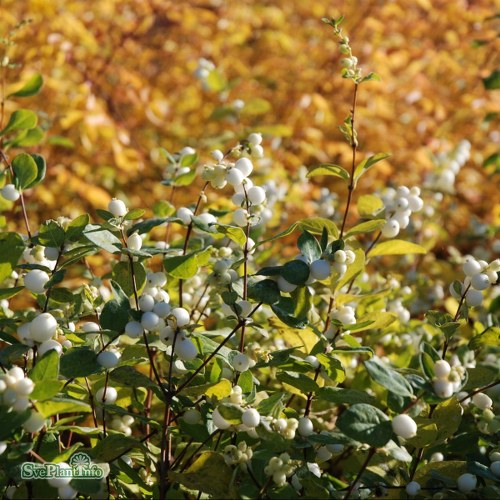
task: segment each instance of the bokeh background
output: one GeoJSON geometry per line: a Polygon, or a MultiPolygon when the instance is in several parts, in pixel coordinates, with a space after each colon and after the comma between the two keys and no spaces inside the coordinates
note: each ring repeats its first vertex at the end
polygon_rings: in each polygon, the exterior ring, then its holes
{"type": "MultiPolygon", "coordinates": [[[[499,165],[494,160],[498,147],[498,90],[488,90],[483,82],[499,67],[498,22],[493,0],[368,0],[346,1],[318,0],[227,1],[219,0],[4,0],[0,2],[0,30],[4,33],[24,19],[32,22],[17,33],[15,46],[7,47],[9,57],[20,65],[6,74],[7,94],[36,72],[45,76],[43,92],[30,100],[7,102],[7,113],[20,105],[37,110],[45,136],[41,144],[31,149],[44,155],[48,164],[47,182],[27,194],[30,213],[41,220],[105,208],[112,195],[124,197],[131,206],[151,209],[155,201],[167,197],[167,188],[160,185],[163,170],[150,160],[150,150],[161,145],[173,153],[188,145],[196,148],[205,161],[214,147],[228,148],[252,130],[263,130],[267,155],[275,175],[299,176],[301,167],[327,161],[349,166],[349,149],[337,128],[349,112],[353,84],[341,78],[337,40],[320,18],[345,15],[343,27],[365,72],[376,71],[382,80],[361,86],[357,114],[361,153],[389,151],[393,156],[364,178],[362,189],[370,191],[387,183],[421,184],[424,173],[433,169],[431,155],[451,149],[463,138],[472,143],[472,157],[457,177],[457,205],[450,222],[459,232],[472,216],[493,224],[500,223],[499,165]],[[195,76],[201,57],[213,62],[220,76],[208,85],[195,76]]],[[[326,178],[317,178],[316,187],[325,182],[343,198],[346,190],[326,178]]],[[[8,208],[10,225],[21,217],[15,209],[8,208]]]]}

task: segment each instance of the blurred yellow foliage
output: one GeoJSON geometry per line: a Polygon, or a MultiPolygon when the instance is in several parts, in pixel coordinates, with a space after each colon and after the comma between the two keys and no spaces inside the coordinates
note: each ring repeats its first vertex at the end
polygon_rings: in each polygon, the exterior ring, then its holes
{"type": "Polygon", "coordinates": [[[465,138],[472,142],[472,158],[459,177],[459,198],[463,203],[457,211],[457,221],[470,212],[499,224],[498,190],[498,177],[489,182],[481,164],[495,149],[498,121],[484,122],[486,114],[500,111],[494,92],[485,89],[481,80],[499,66],[493,3],[489,0],[413,0],[381,1],[276,0],[272,1],[170,0],[4,0],[0,2],[1,36],[23,19],[33,21],[16,36],[16,45],[8,48],[8,56],[21,66],[7,73],[7,94],[37,72],[46,78],[41,95],[27,102],[7,101],[6,113],[21,105],[31,105],[38,112],[47,136],[41,146],[34,148],[48,159],[48,179],[28,196],[28,209],[42,218],[76,214],[106,206],[111,194],[123,196],[131,205],[150,209],[155,201],[167,197],[167,189],[159,184],[163,173],[149,158],[149,150],[160,145],[174,152],[189,144],[199,149],[204,157],[212,147],[228,147],[251,130],[266,130],[277,151],[272,151],[274,172],[296,172],[299,167],[327,161],[348,166],[350,152],[337,128],[349,112],[353,85],[340,77],[340,54],[334,36],[320,18],[345,15],[344,29],[365,72],[376,71],[383,81],[363,85],[359,96],[358,123],[361,153],[388,151],[393,157],[365,177],[363,188],[372,189],[384,181],[420,184],[422,172],[432,168],[429,153],[449,149],[465,138]],[[213,61],[228,89],[218,93],[204,89],[194,72],[201,57],[213,61]],[[233,114],[217,116],[216,108],[231,107],[238,98],[247,104],[236,121],[233,114]]]}

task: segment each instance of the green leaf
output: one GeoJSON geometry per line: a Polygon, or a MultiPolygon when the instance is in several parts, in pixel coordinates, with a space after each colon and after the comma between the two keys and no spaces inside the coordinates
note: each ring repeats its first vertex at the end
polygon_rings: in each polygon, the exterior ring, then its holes
{"type": "Polygon", "coordinates": [[[241,387],[243,394],[248,394],[252,392],[254,388],[254,383],[252,374],[250,370],[241,373],[240,374],[238,378],[238,385],[241,387]]]}
{"type": "Polygon", "coordinates": [[[150,379],[150,378],[136,370],[133,366],[121,366],[114,369],[110,372],[110,379],[117,384],[128,387],[139,387],[148,388],[155,387],[158,385],[150,379]]]}
{"type": "Polygon", "coordinates": [[[287,262],[282,268],[281,271],[281,275],[290,283],[297,285],[302,285],[308,280],[310,272],[309,267],[306,263],[300,260],[295,260],[287,262]]]}
{"type": "Polygon", "coordinates": [[[435,445],[438,434],[438,430],[436,424],[432,422],[429,422],[429,418],[417,417],[416,416],[415,421],[417,424],[418,428],[416,436],[407,440],[407,444],[416,448],[424,448],[431,445],[435,445]]]}
{"type": "Polygon", "coordinates": [[[38,359],[36,364],[33,369],[29,373],[29,378],[36,384],[42,383],[49,380],[57,380],[59,373],[59,356],[56,350],[50,350],[38,359]]]}
{"type": "Polygon", "coordinates": [[[125,436],[121,434],[111,434],[101,440],[99,440],[92,450],[91,455],[96,461],[110,462],[126,452],[135,448],[141,448],[141,443],[132,437],[125,436]]]}
{"type": "Polygon", "coordinates": [[[368,444],[373,447],[380,448],[387,444],[392,436],[392,425],[388,418],[382,411],[375,407],[364,403],[361,403],[353,405],[343,412],[337,420],[336,425],[342,432],[353,439],[368,444]]]}
{"type": "Polygon", "coordinates": [[[493,90],[500,89],[500,70],[497,69],[492,72],[488,77],[484,78],[483,79],[483,84],[486,90],[493,90]]]}
{"type": "Polygon", "coordinates": [[[297,227],[303,230],[306,230],[313,234],[322,235],[324,227],[327,230],[329,235],[335,239],[337,239],[339,235],[339,231],[337,227],[334,222],[328,219],[319,217],[312,217],[303,219],[297,222],[297,227]]]}
{"type": "Polygon", "coordinates": [[[0,407],[0,421],[2,424],[0,427],[0,441],[11,439],[13,434],[31,415],[31,411],[27,410],[20,412],[11,411],[7,411],[6,407],[0,407]]]}
{"type": "Polygon", "coordinates": [[[239,246],[243,248],[247,240],[244,230],[240,227],[236,227],[228,225],[218,224],[214,225],[218,232],[224,235],[233,241],[239,246]]]}
{"type": "Polygon", "coordinates": [[[38,172],[37,164],[34,160],[29,154],[25,153],[21,153],[15,157],[12,161],[12,166],[14,171],[15,177],[15,183],[17,188],[23,190],[25,189],[36,180],[38,172]]]}
{"type": "MultiPolygon", "coordinates": [[[[229,403],[222,403],[217,406],[218,411],[226,421],[232,425],[237,425],[241,424],[241,417],[244,411],[240,405],[229,403]]],[[[226,383],[230,381],[225,380],[226,383]]]]}
{"type": "Polygon", "coordinates": [[[0,282],[2,282],[9,277],[17,264],[25,249],[24,241],[18,233],[10,232],[4,233],[0,233],[0,282]]]}
{"type": "Polygon", "coordinates": [[[474,349],[475,350],[480,348],[483,346],[500,346],[500,327],[490,327],[485,331],[481,334],[475,336],[470,340],[468,345],[470,349],[474,349]]]}
{"type": "Polygon", "coordinates": [[[31,152],[31,156],[35,162],[37,167],[37,174],[35,180],[25,187],[27,188],[31,188],[43,181],[45,177],[46,173],[46,162],[43,156],[31,152]]]}
{"type": "Polygon", "coordinates": [[[39,92],[42,87],[44,82],[42,75],[37,73],[32,76],[19,90],[9,95],[8,98],[13,97],[29,97],[35,95],[39,92]]]}
{"type": "Polygon", "coordinates": [[[250,280],[248,286],[248,297],[253,300],[257,302],[261,302],[270,305],[279,302],[281,296],[279,288],[277,284],[274,280],[269,279],[265,279],[260,281],[254,281],[250,280]]]}
{"type": "Polygon", "coordinates": [[[204,262],[206,262],[206,257],[210,255],[211,251],[211,247],[207,247],[206,249],[179,256],[165,257],[164,262],[164,269],[172,276],[179,279],[188,279],[194,276],[198,273],[199,266],[204,262]]]}
{"type": "Polygon", "coordinates": [[[37,115],[33,111],[24,109],[13,111],[6,126],[1,132],[0,130],[0,136],[4,135],[15,130],[21,130],[30,129],[34,128],[37,124],[37,115]]]}
{"type": "Polygon", "coordinates": [[[221,453],[212,451],[203,451],[195,460],[184,472],[171,472],[168,477],[172,482],[181,484],[189,490],[198,491],[205,493],[213,498],[224,499],[236,498],[236,494],[232,480],[233,471],[226,463],[221,453]]]}
{"type": "Polygon", "coordinates": [[[413,391],[411,386],[401,374],[383,364],[378,358],[375,357],[364,362],[364,364],[371,378],[376,382],[395,394],[405,397],[413,397],[413,391]]]}
{"type": "Polygon", "coordinates": [[[114,330],[118,332],[122,332],[125,330],[125,326],[129,321],[130,306],[126,307],[114,300],[110,300],[105,304],[100,317],[100,323],[102,328],[105,329],[114,330]]]}
{"type": "Polygon", "coordinates": [[[360,177],[365,173],[372,167],[377,163],[387,158],[392,155],[386,153],[379,153],[369,157],[365,159],[359,164],[356,167],[354,173],[354,184],[356,185],[360,177]]]}
{"type": "Polygon", "coordinates": [[[294,328],[304,328],[307,323],[307,317],[300,317],[298,318],[294,316],[295,305],[293,300],[289,297],[281,297],[278,303],[272,304],[271,307],[273,311],[281,321],[285,323],[285,324],[294,328]]]}
{"type": "Polygon", "coordinates": [[[438,405],[432,415],[432,421],[437,425],[438,435],[434,444],[438,444],[443,442],[450,437],[453,436],[458,429],[461,423],[463,410],[461,405],[455,397],[453,397],[438,405]]]}
{"type": "MultiPolygon", "coordinates": [[[[127,296],[130,297],[134,294],[134,281],[131,274],[130,262],[119,262],[113,267],[112,274],[112,279],[117,282],[127,296]]],[[[135,284],[138,293],[146,285],[146,271],[142,263],[138,262],[134,262],[133,265],[135,280],[135,284]]]]}
{"type": "Polygon", "coordinates": [[[277,374],[276,378],[281,381],[298,389],[305,394],[310,392],[314,392],[320,389],[318,385],[313,379],[302,373],[292,372],[281,372],[277,374]]]}
{"type": "Polygon", "coordinates": [[[381,81],[381,80],[380,76],[376,73],[374,72],[370,72],[370,73],[361,79],[360,83],[370,81],[381,81]]]}
{"type": "Polygon", "coordinates": [[[38,239],[41,245],[49,247],[61,248],[64,243],[66,236],[64,229],[54,220],[48,220],[41,225],[39,230],[38,239]]]}
{"type": "Polygon", "coordinates": [[[55,415],[59,415],[65,413],[88,413],[92,412],[91,406],[87,403],[83,401],[66,397],[56,397],[49,400],[37,402],[36,406],[38,410],[43,416],[47,418],[55,415]]]}
{"type": "Polygon", "coordinates": [[[262,400],[258,405],[256,409],[258,410],[260,414],[266,416],[271,415],[275,415],[276,413],[280,413],[281,409],[283,406],[282,402],[286,394],[283,392],[277,392],[262,400]]]}
{"type": "Polygon", "coordinates": [[[185,154],[181,157],[180,164],[181,167],[190,167],[194,165],[198,160],[198,155],[197,153],[194,153],[190,154],[185,154]]]}
{"type": "Polygon", "coordinates": [[[19,287],[6,288],[0,289],[0,300],[12,298],[13,297],[23,290],[24,290],[24,286],[17,286],[19,287]]]}
{"type": "Polygon", "coordinates": [[[21,131],[18,135],[9,141],[6,141],[6,146],[7,144],[11,147],[20,148],[32,147],[37,145],[43,140],[44,134],[43,130],[39,127],[34,127],[36,128],[21,131]]]}
{"type": "MultiPolygon", "coordinates": [[[[51,399],[55,396],[60,392],[64,385],[64,381],[54,380],[45,380],[42,384],[36,385],[33,391],[30,395],[30,399],[34,401],[41,402],[46,401],[51,399]]],[[[48,352],[55,352],[55,350],[52,350],[48,352]]]]}
{"type": "Polygon", "coordinates": [[[67,378],[85,377],[102,370],[102,368],[97,361],[97,356],[95,352],[89,348],[85,347],[73,347],[66,352],[60,359],[60,371],[63,376],[67,378]]]}
{"type": "Polygon", "coordinates": [[[111,253],[116,253],[121,252],[122,246],[121,242],[114,234],[107,230],[101,228],[101,226],[89,224],[86,228],[84,232],[85,237],[90,241],[100,248],[105,250],[111,253]]]}
{"type": "Polygon", "coordinates": [[[290,294],[294,304],[293,316],[300,318],[307,318],[307,317],[313,306],[312,301],[312,295],[309,287],[303,286],[305,287],[298,287],[290,294]]]}
{"type": "Polygon", "coordinates": [[[357,210],[360,217],[364,218],[371,217],[375,215],[385,209],[384,204],[382,200],[378,196],[372,195],[363,195],[358,198],[357,204],[357,210]]]}
{"type": "Polygon", "coordinates": [[[192,184],[196,177],[196,170],[194,169],[189,172],[182,174],[175,178],[173,182],[174,185],[179,187],[180,186],[188,186],[192,184]]]}
{"type": "Polygon", "coordinates": [[[329,387],[321,387],[316,393],[316,398],[319,400],[323,400],[337,404],[356,404],[363,403],[372,405],[377,403],[377,399],[374,397],[362,391],[351,389],[346,389],[338,387],[329,387]]]}
{"type": "Polygon", "coordinates": [[[136,208],[136,209],[129,210],[123,219],[126,220],[135,220],[140,218],[144,215],[145,211],[145,210],[140,208],[136,208]]]}
{"type": "Polygon", "coordinates": [[[382,228],[385,224],[385,219],[376,219],[374,220],[366,221],[356,225],[349,230],[345,235],[345,239],[358,234],[363,234],[375,231],[382,228]]]}
{"type": "Polygon", "coordinates": [[[382,242],[377,244],[369,253],[370,257],[389,255],[426,254],[427,250],[423,247],[417,244],[401,240],[396,239],[382,242]]]}
{"type": "Polygon", "coordinates": [[[307,260],[310,263],[316,260],[320,259],[322,251],[320,246],[318,242],[314,236],[310,233],[308,231],[304,231],[298,239],[298,247],[302,254],[307,260]]]}
{"type": "Polygon", "coordinates": [[[71,221],[68,225],[66,232],[66,239],[71,242],[78,241],[84,232],[85,228],[89,223],[90,218],[88,214],[82,214],[71,221]]]}
{"type": "Polygon", "coordinates": [[[319,353],[316,357],[327,373],[329,378],[334,382],[340,383],[345,380],[345,371],[340,360],[330,355],[319,353]]]}
{"type": "Polygon", "coordinates": [[[326,163],[327,164],[321,164],[317,166],[310,170],[307,176],[309,178],[317,176],[335,176],[341,178],[347,182],[350,178],[350,174],[342,167],[338,165],[326,163]]]}

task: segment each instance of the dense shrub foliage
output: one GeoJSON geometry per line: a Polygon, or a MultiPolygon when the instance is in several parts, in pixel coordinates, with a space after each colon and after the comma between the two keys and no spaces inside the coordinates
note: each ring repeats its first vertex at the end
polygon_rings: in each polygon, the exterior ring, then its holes
{"type": "MultiPolygon", "coordinates": [[[[341,53],[341,74],[350,87],[350,111],[339,127],[350,157],[345,165],[325,161],[310,168],[291,185],[273,177],[272,129],[261,134],[257,125],[224,148],[209,150],[211,157],[189,145],[174,154],[159,146],[150,151],[150,161],[162,170],[163,201],[155,204],[153,216],[117,197],[90,215],[85,213],[71,218],[58,213],[34,227],[24,196],[46,179],[46,160],[30,149],[41,139],[35,98],[44,82],[38,73],[1,98],[17,105],[0,124],[1,196],[24,226],[21,233],[4,229],[0,234],[0,464],[0,483],[7,498],[233,498],[466,497],[494,498],[500,494],[499,393],[499,242],[487,240],[495,227],[475,224],[475,254],[465,255],[451,245],[444,263],[435,247],[441,222],[449,218],[455,178],[471,155],[471,144],[466,138],[433,159],[435,168],[415,185],[396,185],[358,196],[367,172],[379,168],[391,154],[359,152],[358,96],[369,93],[379,75],[363,72],[338,19],[325,19],[341,53]],[[345,204],[325,186],[313,201],[315,213],[278,230],[283,212],[310,192],[310,179],[335,178],[347,196],[345,204]],[[26,463],[56,463],[69,470],[86,456],[103,471],[104,478],[52,477],[27,481],[22,472],[26,463]],[[200,181],[203,187],[195,199],[186,200],[200,181]]],[[[216,91],[222,77],[212,61],[201,58],[195,73],[203,86],[216,91]]],[[[3,59],[4,76],[12,62],[3,59]]]]}

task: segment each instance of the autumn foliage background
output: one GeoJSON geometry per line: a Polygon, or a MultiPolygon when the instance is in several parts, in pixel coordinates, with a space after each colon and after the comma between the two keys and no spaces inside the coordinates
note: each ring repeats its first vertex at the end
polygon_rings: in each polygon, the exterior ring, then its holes
{"type": "MultiPolygon", "coordinates": [[[[365,72],[376,71],[383,81],[365,86],[359,96],[357,114],[361,153],[388,151],[393,156],[367,175],[361,190],[370,191],[387,183],[420,185],[424,172],[434,169],[430,155],[450,149],[464,138],[472,143],[472,158],[458,175],[457,196],[444,202],[457,205],[446,223],[451,236],[459,234],[474,216],[488,223],[499,224],[498,165],[483,166],[499,146],[497,91],[487,90],[482,81],[498,67],[497,23],[492,1],[405,0],[393,1],[329,1],[325,0],[223,1],[108,0],[87,2],[72,0],[0,1],[0,28],[3,34],[22,20],[32,20],[16,37],[17,45],[8,48],[9,57],[21,65],[6,73],[6,94],[35,73],[43,74],[45,85],[35,104],[46,136],[42,144],[32,149],[44,155],[48,165],[47,182],[26,195],[31,220],[43,220],[61,215],[72,216],[106,206],[112,195],[121,196],[132,207],[151,209],[156,201],[166,198],[166,187],[160,185],[163,170],[150,160],[150,150],[161,145],[173,153],[188,145],[198,149],[203,159],[215,147],[228,148],[250,131],[262,131],[273,148],[263,173],[278,178],[299,176],[301,167],[327,162],[349,165],[350,150],[337,127],[348,114],[353,87],[340,77],[338,43],[320,21],[322,17],[344,15],[346,32],[365,72]],[[200,56],[212,60],[222,76],[219,88],[205,89],[194,75],[200,56]],[[241,114],[231,107],[236,98],[246,102],[241,114]]],[[[3,222],[11,229],[21,226],[20,212],[2,200],[3,222]]],[[[329,178],[319,178],[309,195],[313,199],[322,181],[344,198],[344,189],[329,178]]],[[[291,220],[299,217],[292,193],[288,213],[291,220]]],[[[297,192],[295,198],[306,213],[314,209],[302,200],[303,193],[297,192]]],[[[177,200],[193,201],[194,195],[185,189],[177,200]]],[[[17,106],[14,99],[7,103],[5,117],[17,106]]]]}

